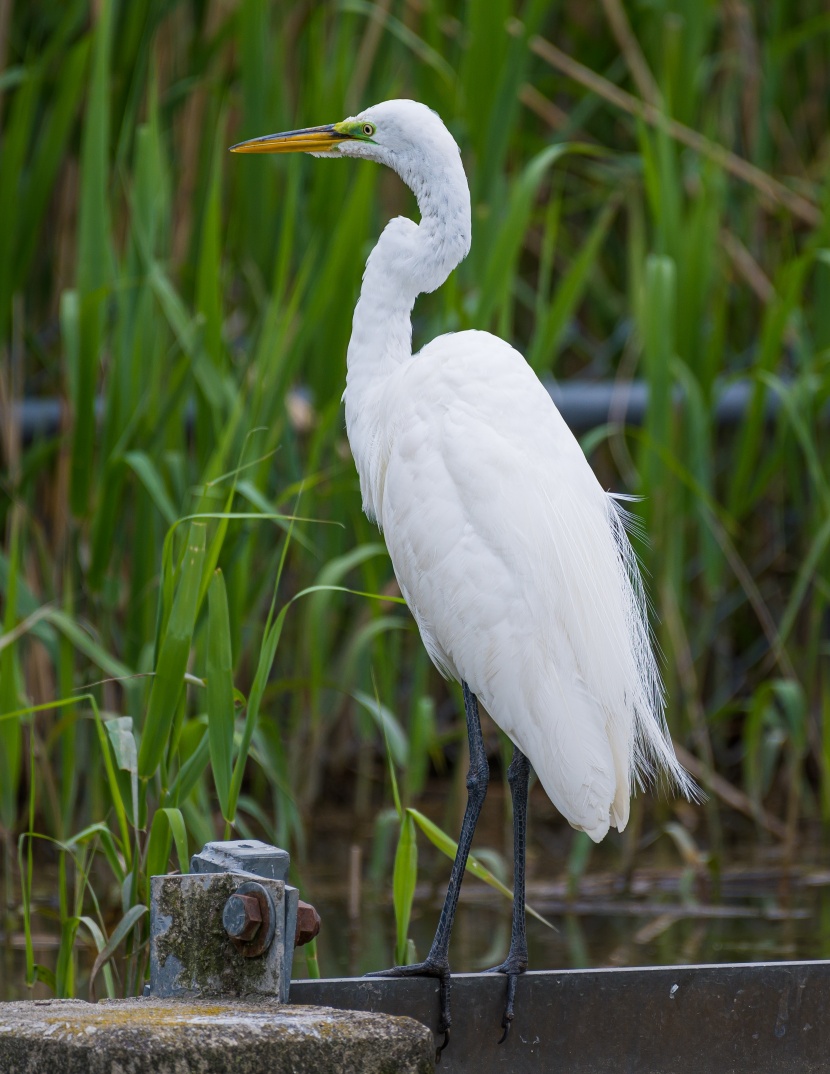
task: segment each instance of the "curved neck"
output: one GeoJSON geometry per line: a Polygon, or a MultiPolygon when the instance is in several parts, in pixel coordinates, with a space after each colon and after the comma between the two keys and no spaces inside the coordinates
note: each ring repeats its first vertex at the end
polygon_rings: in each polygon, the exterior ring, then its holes
{"type": "Polygon", "coordinates": [[[389,375],[412,357],[411,338],[411,312],[418,293],[436,290],[470,249],[470,198],[466,177],[456,151],[456,159],[433,171],[428,183],[416,175],[400,173],[417,197],[422,217],[420,224],[401,216],[389,222],[368,260],[355,313],[347,357],[347,381],[344,396],[348,438],[360,480],[365,512],[382,523],[381,506],[389,440],[382,429],[389,412],[381,397],[389,375]]]}
{"type": "Polygon", "coordinates": [[[411,357],[411,313],[417,294],[436,290],[469,251],[471,231],[470,194],[460,157],[457,153],[454,158],[442,159],[426,179],[423,166],[417,170],[401,166],[399,174],[416,196],[421,214],[420,225],[402,216],[390,221],[368,259],[358,302],[355,309],[347,362],[347,392],[356,380],[375,379],[382,370],[411,357]]]}

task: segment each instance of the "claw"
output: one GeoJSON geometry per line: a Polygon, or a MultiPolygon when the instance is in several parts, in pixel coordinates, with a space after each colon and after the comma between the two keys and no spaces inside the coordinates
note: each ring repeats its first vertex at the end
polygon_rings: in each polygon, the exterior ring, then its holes
{"type": "Polygon", "coordinates": [[[440,986],[439,991],[439,1011],[438,1034],[444,1033],[443,1041],[436,1051],[436,1064],[440,1059],[441,1052],[448,1046],[450,1038],[450,1027],[451,1023],[450,1004],[451,978],[448,965],[441,961],[428,958],[424,962],[406,966],[396,966],[389,969],[369,972],[365,977],[403,977],[422,976],[438,978],[440,986]]]}
{"type": "Polygon", "coordinates": [[[504,1031],[498,1043],[501,1044],[506,1041],[514,1018],[514,1006],[516,987],[518,976],[516,972],[508,972],[507,977],[507,994],[504,1015],[502,1021],[502,1026],[504,1031]]]}

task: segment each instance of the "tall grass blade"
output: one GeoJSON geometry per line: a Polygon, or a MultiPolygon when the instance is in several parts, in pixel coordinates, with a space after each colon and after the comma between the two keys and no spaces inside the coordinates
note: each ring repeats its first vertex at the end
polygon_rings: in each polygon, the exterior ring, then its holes
{"type": "MultiPolygon", "coordinates": [[[[90,972],[88,985],[91,1002],[94,998],[94,984],[98,973],[103,969],[105,973],[109,970],[111,976],[111,970],[107,963],[111,960],[117,949],[129,935],[144,915],[148,913],[148,907],[143,904],[137,904],[129,909],[103,944],[98,946],[98,954],[90,972]]],[[[109,980],[107,990],[109,998],[114,998],[114,987],[111,992],[109,980]]]]}
{"type": "Polygon", "coordinates": [[[141,736],[138,764],[139,777],[145,781],[155,774],[162,761],[184,687],[184,680],[195,624],[205,548],[206,528],[203,523],[193,522],[189,529],[181,573],[166,630],[159,649],[159,656],[141,736]]]}
{"type": "Polygon", "coordinates": [[[99,6],[93,48],[92,69],[83,134],[78,248],[79,338],[73,400],[74,419],[71,464],[70,501],[75,516],[86,515],[92,478],[95,422],[94,402],[100,358],[105,296],[111,273],[110,225],[108,207],[108,141],[110,125],[109,78],[114,0],[103,0],[99,6]]]}
{"type": "Polygon", "coordinates": [[[209,589],[207,683],[208,730],[211,766],[221,810],[226,823],[231,824],[234,818],[230,810],[230,790],[233,768],[233,744],[235,717],[230,631],[227,595],[222,571],[217,570],[209,589]]]}
{"type": "MultiPolygon", "coordinates": [[[[22,759],[22,735],[20,717],[11,715],[19,708],[20,689],[18,655],[15,647],[7,646],[0,650],[0,713],[8,717],[0,721],[0,820],[5,830],[11,832],[16,824],[18,807],[17,803],[22,759]]],[[[3,620],[3,631],[7,637],[16,626],[18,581],[20,570],[20,513],[13,509],[10,518],[10,548],[3,620]]]]}
{"type": "Polygon", "coordinates": [[[149,907],[150,901],[150,877],[167,873],[171,847],[175,843],[179,869],[182,874],[187,874],[189,870],[188,840],[184,818],[180,809],[173,807],[164,807],[157,810],[154,815],[147,846],[146,868],[144,900],[149,907]]]}
{"type": "MultiPolygon", "coordinates": [[[[406,811],[431,842],[435,846],[451,860],[455,860],[458,844],[432,821],[414,807],[408,807],[406,811]]],[[[475,877],[483,881],[509,899],[513,900],[513,892],[495,876],[492,872],[482,865],[474,855],[469,854],[466,869],[475,877]]],[[[526,903],[526,911],[548,927],[554,928],[554,926],[526,903]]]]}
{"type": "Polygon", "coordinates": [[[408,952],[408,936],[411,913],[417,879],[417,868],[418,856],[414,822],[409,813],[404,813],[401,819],[399,838],[396,851],[393,874],[393,897],[396,925],[395,963],[399,965],[406,964],[408,952]]]}

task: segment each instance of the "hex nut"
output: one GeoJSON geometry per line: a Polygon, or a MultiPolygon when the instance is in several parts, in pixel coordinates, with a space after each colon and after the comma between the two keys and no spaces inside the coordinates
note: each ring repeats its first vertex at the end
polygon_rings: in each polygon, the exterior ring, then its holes
{"type": "Polygon", "coordinates": [[[223,915],[223,924],[225,924],[225,912],[229,915],[231,928],[237,927],[238,914],[242,914],[243,935],[247,935],[252,923],[256,918],[256,912],[248,902],[237,904],[233,901],[237,898],[253,899],[258,905],[260,923],[253,932],[252,938],[246,940],[228,931],[229,939],[243,957],[254,958],[264,953],[270,946],[275,934],[276,924],[275,907],[271,893],[257,881],[244,881],[227,901],[223,915]]]}
{"type": "Polygon", "coordinates": [[[294,946],[301,946],[307,943],[318,935],[321,925],[321,919],[319,914],[313,906],[299,899],[298,904],[294,946]]]}
{"type": "Polygon", "coordinates": [[[234,893],[228,898],[223,911],[223,924],[228,935],[232,939],[247,943],[254,939],[262,923],[262,915],[258,898],[253,895],[234,893]]]}

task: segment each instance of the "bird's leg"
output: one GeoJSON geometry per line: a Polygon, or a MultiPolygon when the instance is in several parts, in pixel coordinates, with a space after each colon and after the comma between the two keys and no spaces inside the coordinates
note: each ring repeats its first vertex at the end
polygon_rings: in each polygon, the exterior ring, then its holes
{"type": "Polygon", "coordinates": [[[448,949],[462,881],[475,829],[486,794],[489,776],[489,768],[481,731],[477,700],[466,683],[462,681],[470,756],[470,765],[466,779],[468,798],[457,849],[446,894],[437,929],[429,952],[424,962],[371,973],[366,976],[432,976],[440,979],[440,1009],[439,1032],[445,1035],[439,1052],[448,1044],[451,1021],[450,1008],[450,976],[448,949]]]}
{"type": "Polygon", "coordinates": [[[528,789],[530,766],[528,759],[515,745],[513,757],[508,770],[508,780],[511,790],[513,809],[514,847],[514,894],[510,948],[506,961],[489,971],[506,974],[508,979],[506,1004],[502,1022],[503,1034],[499,1043],[506,1041],[514,1016],[514,1003],[517,977],[526,971],[528,964],[525,913],[525,875],[528,789]]]}

